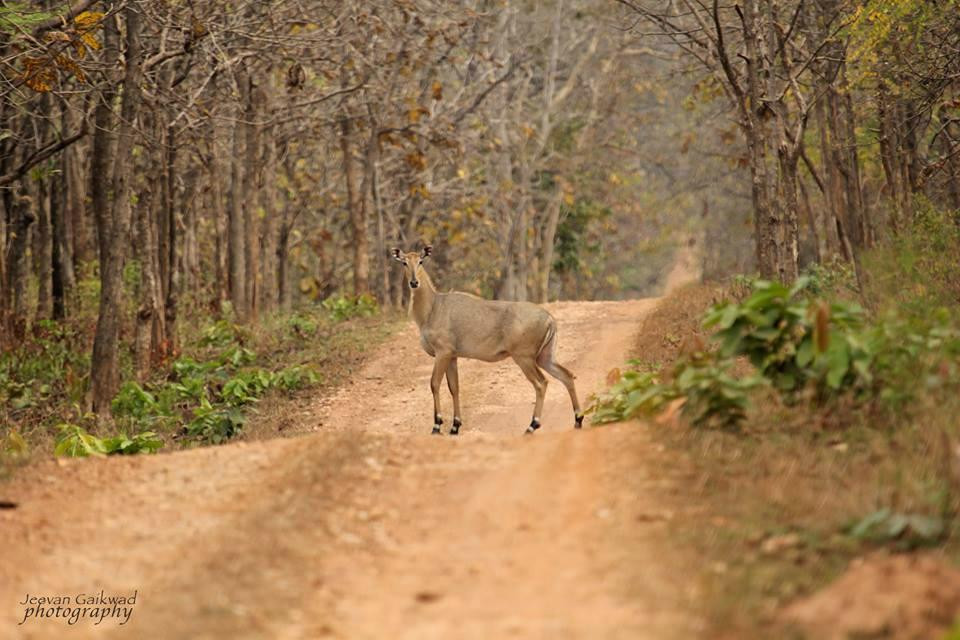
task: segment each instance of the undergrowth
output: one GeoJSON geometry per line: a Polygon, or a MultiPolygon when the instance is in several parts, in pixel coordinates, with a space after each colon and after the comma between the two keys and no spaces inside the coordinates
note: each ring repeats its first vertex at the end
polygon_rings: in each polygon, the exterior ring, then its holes
{"type": "Polygon", "coordinates": [[[0,355],[0,416],[6,428],[0,436],[0,472],[29,459],[32,453],[47,451],[66,456],[109,455],[151,453],[172,445],[180,447],[222,443],[241,434],[251,411],[266,394],[290,395],[310,387],[337,384],[370,346],[386,335],[388,326],[371,297],[334,296],[315,306],[264,318],[255,329],[222,319],[193,329],[185,327],[183,355],[155,369],[148,380],[134,381],[128,356],[121,358],[124,381],[111,404],[112,419],[105,421],[85,411],[89,382],[89,332],[81,326],[41,320],[33,329],[33,338],[0,355]]]}
{"type": "Polygon", "coordinates": [[[950,214],[919,210],[915,225],[862,256],[861,283],[848,264],[837,261],[814,268],[791,287],[740,276],[725,287],[691,287],[671,295],[643,322],[636,353],[609,390],[593,401],[594,423],[636,416],[657,418],[646,422],[657,440],[691,462],[691,478],[670,529],[675,541],[696,558],[709,624],[729,637],[794,637],[780,625],[781,607],[824,586],[847,567],[854,557],[870,552],[901,553],[936,546],[938,554],[960,564],[960,540],[956,534],[960,505],[960,334],[960,233],[950,214]]]}

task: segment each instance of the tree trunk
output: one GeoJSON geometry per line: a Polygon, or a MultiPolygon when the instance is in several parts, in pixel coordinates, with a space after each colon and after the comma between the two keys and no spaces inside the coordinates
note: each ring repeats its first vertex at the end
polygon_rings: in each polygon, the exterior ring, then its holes
{"type": "MultiPolygon", "coordinates": [[[[126,47],[121,114],[117,130],[117,147],[112,184],[112,205],[108,218],[106,212],[98,212],[98,235],[101,239],[100,255],[101,273],[101,287],[98,318],[92,356],[91,379],[92,410],[103,416],[110,411],[110,403],[119,385],[118,352],[122,290],[122,276],[125,248],[127,243],[131,217],[130,194],[135,136],[135,122],[141,104],[142,60],[140,41],[140,8],[128,5],[123,12],[126,23],[126,47]]],[[[105,31],[114,30],[113,21],[107,20],[105,31]]]]}
{"type": "Polygon", "coordinates": [[[5,293],[8,316],[6,320],[8,334],[13,341],[20,341],[25,337],[27,313],[27,285],[29,273],[29,267],[27,259],[31,225],[35,222],[35,217],[29,207],[29,201],[20,194],[17,188],[3,191],[7,222],[8,243],[6,259],[6,270],[9,289],[5,293]]]}
{"type": "Polygon", "coordinates": [[[553,268],[556,233],[560,217],[562,198],[562,189],[557,188],[556,194],[552,197],[548,206],[547,220],[543,230],[542,239],[542,261],[539,276],[538,300],[541,304],[549,301],[549,292],[550,276],[553,268]]]}
{"type": "MultiPolygon", "coordinates": [[[[262,173],[259,198],[263,212],[263,217],[261,222],[260,281],[260,306],[263,311],[272,312],[276,307],[279,298],[277,288],[277,144],[278,127],[271,125],[262,131],[263,145],[262,173]]],[[[273,93],[275,89],[272,80],[272,73],[268,72],[262,92],[262,113],[268,116],[268,121],[272,120],[273,110],[273,93]]]]}
{"type": "MultiPolygon", "coordinates": [[[[65,206],[66,202],[67,187],[63,179],[52,181],[50,187],[50,212],[52,239],[51,253],[52,289],[52,305],[53,317],[59,320],[65,318],[67,306],[66,300],[74,285],[74,278],[72,266],[71,249],[65,206]]],[[[61,168],[65,163],[63,156],[60,161],[61,168]]]]}
{"type": "Polygon", "coordinates": [[[213,272],[216,280],[212,283],[211,309],[214,314],[219,315],[222,311],[222,302],[229,298],[232,291],[229,285],[232,275],[231,268],[233,263],[228,263],[228,257],[231,256],[229,234],[230,227],[224,201],[224,183],[222,167],[217,151],[217,130],[215,122],[211,122],[207,134],[207,154],[206,163],[210,178],[210,187],[208,193],[209,209],[214,217],[213,227],[216,232],[214,263],[213,272]]]}
{"type": "Polygon", "coordinates": [[[152,195],[158,185],[155,180],[141,195],[138,201],[138,212],[136,216],[137,256],[140,262],[140,298],[136,316],[135,359],[135,374],[138,380],[142,381],[148,378],[154,362],[160,355],[160,346],[164,340],[162,309],[162,297],[156,227],[154,220],[156,207],[152,195]]]}
{"type": "Polygon", "coordinates": [[[341,135],[340,139],[343,162],[343,168],[352,237],[354,289],[355,296],[369,292],[369,260],[368,256],[369,246],[366,225],[366,212],[357,189],[356,162],[353,156],[352,132],[353,126],[349,116],[344,115],[341,121],[341,135]]]}
{"type": "MultiPolygon", "coordinates": [[[[243,153],[243,127],[239,117],[232,129],[232,154],[230,159],[231,175],[228,199],[228,252],[230,297],[233,305],[235,317],[240,320],[247,317],[246,284],[246,256],[244,226],[244,173],[242,169],[243,153]]],[[[243,93],[248,84],[245,80],[245,74],[238,73],[237,82],[243,93]]],[[[238,105],[238,116],[244,113],[238,105]]],[[[245,96],[241,96],[241,105],[245,100],[245,96]]]]}
{"type": "Polygon", "coordinates": [[[36,275],[38,280],[36,318],[52,318],[52,245],[53,237],[51,227],[49,194],[50,188],[50,179],[42,178],[31,186],[34,208],[38,217],[37,232],[34,237],[34,250],[33,255],[36,275]]]}
{"type": "Polygon", "coordinates": [[[258,314],[258,299],[260,286],[259,259],[260,248],[257,199],[259,168],[259,151],[260,143],[259,128],[256,122],[259,116],[263,94],[254,84],[252,75],[248,72],[244,74],[247,85],[245,93],[246,105],[244,129],[245,143],[243,194],[246,276],[245,274],[246,291],[245,296],[247,307],[244,318],[245,322],[254,322],[258,314]]]}

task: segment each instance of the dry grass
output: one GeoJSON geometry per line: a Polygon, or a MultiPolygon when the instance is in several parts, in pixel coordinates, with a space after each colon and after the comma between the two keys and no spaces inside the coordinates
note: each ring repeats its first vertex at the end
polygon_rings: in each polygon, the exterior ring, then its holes
{"type": "MultiPolygon", "coordinates": [[[[702,577],[700,588],[712,630],[710,637],[780,637],[792,632],[781,627],[779,613],[786,604],[825,585],[868,547],[843,533],[848,524],[884,506],[904,513],[951,514],[956,511],[956,486],[949,442],[956,436],[959,401],[914,408],[911,419],[866,414],[847,408],[827,415],[805,405],[786,407],[772,394],[755,397],[743,433],[734,433],[655,425],[656,440],[688,461],[694,471],[673,524],[675,538],[697,559],[702,577]]],[[[668,365],[681,353],[684,342],[706,339],[698,318],[722,293],[716,286],[688,286],[672,294],[644,321],[634,356],[653,367],[668,365]]],[[[943,552],[957,557],[956,543],[948,540],[943,552]]]]}

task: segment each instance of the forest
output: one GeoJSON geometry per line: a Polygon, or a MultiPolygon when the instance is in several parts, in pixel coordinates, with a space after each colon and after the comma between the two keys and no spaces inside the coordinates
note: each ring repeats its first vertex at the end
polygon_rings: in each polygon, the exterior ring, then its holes
{"type": "MultiPolygon", "coordinates": [[[[553,304],[557,315],[577,301],[622,301],[641,337],[596,365],[604,374],[587,378],[593,422],[684,420],[684,435],[662,435],[661,447],[693,457],[705,479],[753,459],[752,472],[776,477],[792,457],[844,485],[814,450],[849,445],[864,478],[840,502],[794,499],[829,514],[815,525],[789,509],[756,527],[804,532],[857,516],[864,535],[888,524],[897,533],[870,541],[936,548],[960,560],[950,534],[960,508],[959,433],[951,413],[960,375],[960,2],[920,0],[373,0],[357,3],[328,0],[38,0],[0,2],[0,483],[49,456],[100,458],[271,438],[294,422],[289,408],[348,389],[404,329],[409,290],[390,253],[434,246],[429,269],[440,286],[492,299],[553,304]],[[684,277],[698,282],[677,291],[672,274],[689,258],[684,277]],[[628,305],[661,295],[656,311],[628,305]],[[861,519],[869,501],[876,521],[861,519]]],[[[749,637],[792,597],[823,585],[853,553],[824,546],[806,573],[775,564],[761,569],[797,588],[770,596],[752,568],[707,580],[709,626],[749,637]]],[[[769,506],[734,499],[704,479],[700,497],[717,507],[718,518],[750,520],[769,506]]],[[[754,533],[743,530],[724,542],[703,537],[688,543],[725,566],[754,533]]],[[[609,346],[604,323],[620,317],[611,305],[566,341],[609,346]]]]}

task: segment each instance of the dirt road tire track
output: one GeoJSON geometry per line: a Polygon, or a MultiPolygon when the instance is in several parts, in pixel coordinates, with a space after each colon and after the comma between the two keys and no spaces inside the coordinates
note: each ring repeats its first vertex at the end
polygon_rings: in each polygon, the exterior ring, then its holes
{"type": "MultiPolygon", "coordinates": [[[[696,636],[695,594],[680,579],[680,564],[666,537],[664,497],[679,486],[669,460],[651,444],[644,428],[631,424],[575,431],[568,397],[560,382],[550,379],[542,429],[531,438],[522,435],[532,410],[533,390],[514,364],[461,363],[464,427],[460,437],[430,436],[432,404],[427,386],[432,360],[421,351],[412,325],[391,340],[354,380],[329,399],[309,404],[292,419],[315,432],[298,438],[235,444],[161,456],[38,464],[18,475],[3,491],[22,506],[0,514],[3,563],[0,569],[0,637],[31,638],[67,637],[63,620],[20,622],[23,596],[140,590],[130,625],[77,623],[68,637],[171,638],[668,638],[696,636]]],[[[603,387],[606,372],[627,353],[640,319],[656,302],[643,301],[558,303],[549,307],[559,321],[559,360],[574,371],[581,399],[603,387]]]]}

